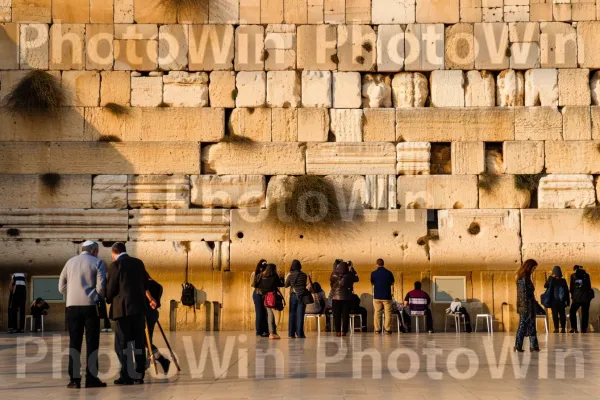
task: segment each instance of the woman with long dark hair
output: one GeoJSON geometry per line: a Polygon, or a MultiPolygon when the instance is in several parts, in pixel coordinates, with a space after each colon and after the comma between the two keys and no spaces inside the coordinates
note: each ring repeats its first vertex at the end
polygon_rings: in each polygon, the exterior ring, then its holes
{"type": "Polygon", "coordinates": [[[532,259],[527,259],[521,266],[516,273],[517,292],[517,310],[520,316],[520,320],[515,343],[514,352],[523,352],[523,345],[524,337],[529,336],[530,352],[540,352],[537,336],[536,325],[536,312],[537,302],[535,298],[535,288],[532,281],[532,275],[539,263],[532,259]]]}
{"type": "Polygon", "coordinates": [[[252,297],[255,308],[255,322],[256,336],[267,337],[269,334],[267,320],[267,311],[265,306],[264,306],[262,294],[259,288],[256,287],[262,273],[266,267],[267,263],[263,258],[258,263],[256,268],[251,277],[251,286],[253,289],[252,297]]]}
{"type": "MultiPolygon", "coordinates": [[[[284,286],[283,277],[279,275],[275,264],[267,264],[264,271],[260,275],[260,277],[256,285],[261,291],[263,299],[270,293],[275,293],[279,291],[279,288],[284,286]]],[[[269,339],[280,339],[280,337],[277,333],[277,321],[279,320],[281,308],[273,307],[266,307],[267,315],[267,320],[269,332],[269,339]]]]}
{"type": "Polygon", "coordinates": [[[332,295],[332,304],[336,336],[346,336],[349,329],[349,324],[350,312],[352,301],[354,283],[359,281],[358,276],[351,263],[342,261],[335,266],[335,270],[331,275],[330,279],[332,295]]]}
{"type": "Polygon", "coordinates": [[[288,333],[289,338],[305,338],[304,327],[304,319],[306,308],[303,297],[307,295],[311,295],[307,289],[307,274],[301,271],[302,267],[300,261],[296,259],[292,261],[290,272],[285,281],[285,288],[290,287],[289,308],[289,326],[288,333]]]}

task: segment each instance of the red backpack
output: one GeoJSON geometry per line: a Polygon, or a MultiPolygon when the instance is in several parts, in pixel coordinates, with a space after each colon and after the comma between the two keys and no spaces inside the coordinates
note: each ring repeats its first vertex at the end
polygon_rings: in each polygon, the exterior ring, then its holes
{"type": "Polygon", "coordinates": [[[275,292],[268,292],[264,297],[264,306],[268,308],[275,308],[276,303],[276,299],[275,292]]]}

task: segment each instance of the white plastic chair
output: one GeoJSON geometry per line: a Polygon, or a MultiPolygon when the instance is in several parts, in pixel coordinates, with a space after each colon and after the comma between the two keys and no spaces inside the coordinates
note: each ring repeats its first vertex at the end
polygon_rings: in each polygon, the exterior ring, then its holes
{"type": "Polygon", "coordinates": [[[461,318],[464,323],[464,329],[466,332],[466,319],[465,317],[462,313],[458,312],[454,312],[456,313],[452,313],[446,314],[445,323],[445,334],[447,331],[447,326],[448,318],[450,318],[454,319],[456,333],[460,333],[461,318]]]}
{"type": "Polygon", "coordinates": [[[476,318],[475,332],[477,332],[478,323],[478,319],[480,318],[484,318],[486,320],[487,330],[489,334],[493,334],[493,321],[494,315],[492,314],[478,314],[477,313],[476,318]]]}
{"type": "Polygon", "coordinates": [[[308,319],[316,319],[317,323],[317,331],[320,336],[321,328],[321,317],[325,318],[325,315],[323,314],[305,314],[304,318],[305,320],[305,326],[307,326],[306,321],[308,319]]]}
{"type": "Polygon", "coordinates": [[[362,325],[363,327],[362,320],[362,314],[350,314],[350,330],[353,334],[357,328],[360,332],[362,332],[362,325]],[[358,328],[356,327],[355,326],[355,318],[359,318],[359,320],[360,324],[358,328]]]}
{"type": "MultiPolygon", "coordinates": [[[[34,332],[34,320],[33,315],[26,315],[25,318],[25,326],[27,325],[27,321],[29,318],[30,322],[30,331],[33,332],[34,332]]],[[[44,315],[41,315],[41,332],[44,332],[44,315]]]]}

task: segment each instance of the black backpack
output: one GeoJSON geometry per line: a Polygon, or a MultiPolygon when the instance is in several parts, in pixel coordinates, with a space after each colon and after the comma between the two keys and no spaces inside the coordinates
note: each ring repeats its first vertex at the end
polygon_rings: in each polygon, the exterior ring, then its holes
{"type": "Polygon", "coordinates": [[[195,309],[196,301],[196,290],[193,284],[192,284],[188,282],[184,282],[186,283],[182,284],[182,288],[181,303],[185,306],[194,306],[195,309]]]}

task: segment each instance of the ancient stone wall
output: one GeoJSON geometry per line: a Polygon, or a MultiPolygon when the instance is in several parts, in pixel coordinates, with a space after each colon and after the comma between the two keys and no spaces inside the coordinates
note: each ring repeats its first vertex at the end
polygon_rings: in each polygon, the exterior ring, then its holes
{"type": "MultiPolygon", "coordinates": [[[[428,289],[434,276],[466,276],[469,310],[495,313],[496,329],[516,329],[514,271],[523,260],[534,257],[541,265],[535,277],[539,295],[551,266],[560,264],[568,276],[574,263],[586,266],[594,281],[600,280],[600,214],[597,210],[600,166],[600,0],[346,0],[206,0],[180,7],[175,0],[0,0],[0,275],[1,329],[6,328],[7,282],[11,272],[20,271],[33,275],[56,275],[85,238],[104,242],[100,255],[109,262],[111,242],[126,241],[130,253],[143,258],[151,274],[166,287],[161,320],[169,329],[252,330],[254,316],[249,277],[261,257],[285,269],[297,257],[311,276],[326,288],[334,258],[351,259],[362,277],[356,288],[371,311],[369,273],[378,257],[384,258],[397,277],[395,292],[399,298],[419,278],[428,289]],[[332,188],[342,217],[333,224],[308,224],[291,222],[280,205],[301,175],[324,177],[313,181],[332,188]],[[59,110],[45,116],[16,114],[4,106],[13,89],[35,69],[49,71],[67,97],[59,110]],[[185,276],[199,289],[198,311],[176,306],[185,276]]],[[[54,305],[48,322],[53,330],[65,327],[61,303],[54,305]]],[[[443,325],[445,304],[433,307],[437,327],[443,325]]],[[[595,323],[600,306],[593,306],[591,321],[595,323]]]]}

